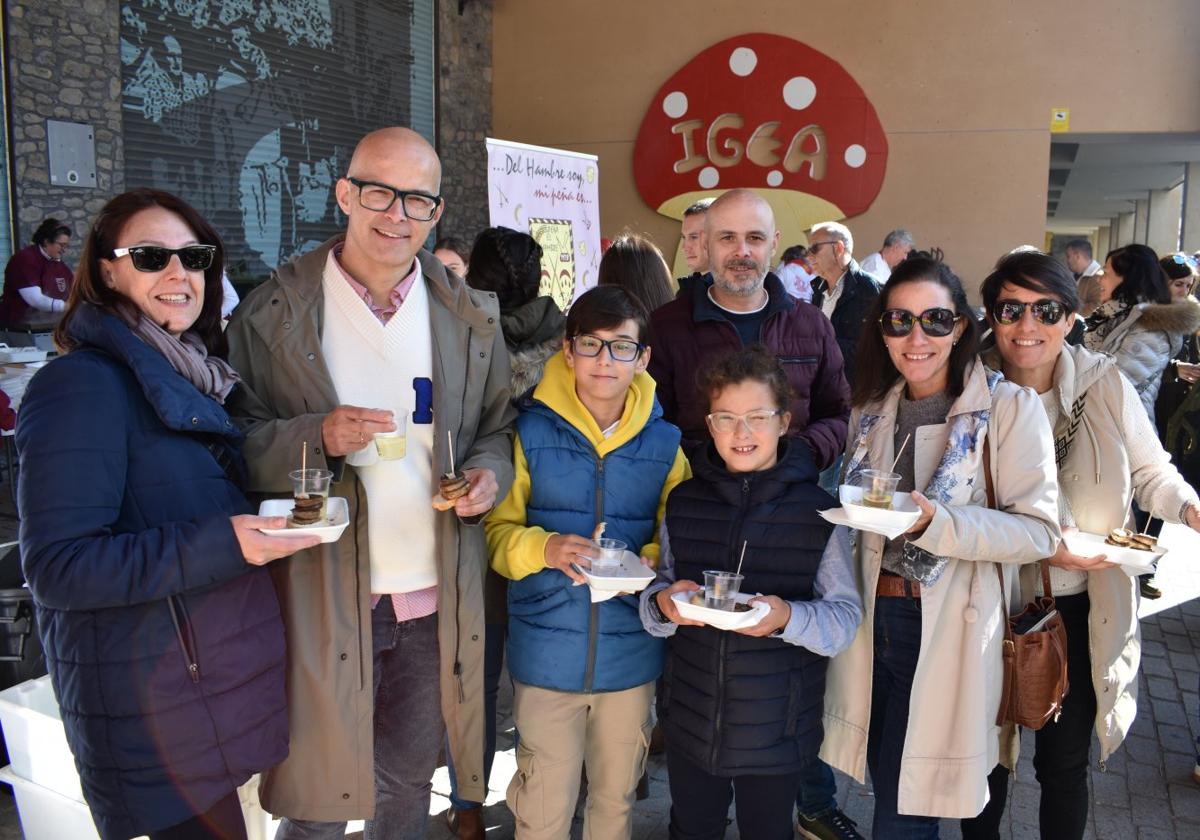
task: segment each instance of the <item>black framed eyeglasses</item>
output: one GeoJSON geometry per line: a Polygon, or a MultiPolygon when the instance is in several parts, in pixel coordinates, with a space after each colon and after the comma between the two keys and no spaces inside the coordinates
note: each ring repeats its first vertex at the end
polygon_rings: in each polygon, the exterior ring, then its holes
{"type": "Polygon", "coordinates": [[[621,339],[605,340],[589,334],[580,334],[571,338],[572,349],[575,354],[585,357],[594,357],[599,356],[603,349],[607,347],[612,360],[620,362],[630,362],[635,361],[647,345],[627,339],[621,339]]]}
{"type": "Polygon", "coordinates": [[[783,414],[785,410],[778,409],[774,410],[757,410],[738,415],[730,412],[716,412],[708,414],[705,419],[714,434],[728,434],[734,432],[737,428],[739,423],[744,424],[749,433],[758,433],[767,430],[772,419],[783,414]]]}
{"type": "Polygon", "coordinates": [[[359,189],[359,204],[366,209],[377,212],[387,212],[399,198],[405,214],[411,221],[428,221],[433,219],[443,200],[440,195],[431,195],[425,192],[400,190],[388,185],[347,176],[346,180],[359,189]]]}
{"type": "Polygon", "coordinates": [[[909,335],[919,321],[924,333],[930,337],[944,337],[951,334],[959,317],[954,311],[946,308],[929,308],[918,315],[904,309],[890,309],[883,312],[879,320],[884,336],[897,338],[909,335]]]}
{"type": "Polygon", "coordinates": [[[1000,300],[994,305],[992,313],[997,323],[1009,326],[1017,324],[1022,318],[1026,309],[1030,310],[1035,320],[1042,324],[1049,325],[1057,324],[1066,314],[1066,308],[1061,302],[1050,299],[1044,299],[1031,303],[1012,300],[1000,300]]]}
{"type": "Polygon", "coordinates": [[[174,249],[157,246],[142,245],[118,248],[113,248],[113,259],[129,256],[135,269],[142,272],[155,272],[163,270],[168,264],[173,255],[177,255],[183,267],[191,271],[204,271],[211,267],[217,246],[197,244],[174,249]]]}

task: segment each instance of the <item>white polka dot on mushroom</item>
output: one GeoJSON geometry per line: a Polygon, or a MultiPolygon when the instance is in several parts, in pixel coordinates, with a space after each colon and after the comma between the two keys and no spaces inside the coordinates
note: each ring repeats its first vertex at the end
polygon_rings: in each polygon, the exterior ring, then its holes
{"type": "Polygon", "coordinates": [[[732,51],[729,60],[729,65],[732,72],[736,75],[744,77],[750,75],[754,70],[757,64],[757,56],[753,49],[745,47],[739,47],[732,51]]]}
{"type": "Polygon", "coordinates": [[[702,188],[709,189],[716,187],[719,182],[719,172],[715,167],[709,166],[701,169],[698,175],[698,183],[702,188]]]}
{"type": "Polygon", "coordinates": [[[786,104],[796,110],[802,110],[811,105],[815,98],[817,93],[816,87],[812,80],[804,76],[797,76],[788,80],[783,87],[783,97],[786,104]]]}
{"type": "Polygon", "coordinates": [[[853,168],[859,168],[866,162],[866,150],[862,145],[854,144],[847,148],[844,154],[844,159],[847,165],[853,168]]]}
{"type": "Polygon", "coordinates": [[[783,176],[781,172],[777,170],[772,170],[767,175],[766,180],[768,185],[772,187],[777,187],[781,185],[783,181],[783,176]]]}
{"type": "Polygon", "coordinates": [[[688,100],[686,94],[680,91],[675,91],[668,94],[663,100],[662,107],[665,114],[671,118],[678,118],[682,116],[687,112],[688,106],[688,100]]]}

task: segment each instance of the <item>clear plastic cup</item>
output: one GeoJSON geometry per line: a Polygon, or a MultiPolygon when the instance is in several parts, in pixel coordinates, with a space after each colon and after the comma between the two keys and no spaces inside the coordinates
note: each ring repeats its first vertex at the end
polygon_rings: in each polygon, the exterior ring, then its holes
{"type": "Polygon", "coordinates": [[[591,560],[591,574],[611,576],[616,573],[621,567],[623,556],[627,546],[625,542],[615,539],[603,538],[597,541],[599,548],[599,556],[591,560]]]}
{"type": "Polygon", "coordinates": [[[727,611],[733,611],[744,576],[733,572],[721,571],[705,571],[705,606],[709,608],[727,611]]]}
{"type": "Polygon", "coordinates": [[[288,474],[293,484],[293,498],[298,499],[308,499],[314,497],[322,497],[322,502],[319,517],[319,521],[327,520],[327,500],[329,495],[332,472],[324,469],[295,470],[288,474]]]}
{"type": "Polygon", "coordinates": [[[868,507],[891,510],[893,506],[894,497],[900,477],[898,473],[886,471],[867,469],[859,473],[859,484],[863,491],[862,498],[862,504],[868,507]]]}
{"type": "Polygon", "coordinates": [[[403,459],[406,454],[406,429],[408,412],[404,410],[395,410],[393,414],[393,419],[397,429],[392,432],[379,432],[374,435],[374,442],[380,459],[385,461],[403,459]]]}

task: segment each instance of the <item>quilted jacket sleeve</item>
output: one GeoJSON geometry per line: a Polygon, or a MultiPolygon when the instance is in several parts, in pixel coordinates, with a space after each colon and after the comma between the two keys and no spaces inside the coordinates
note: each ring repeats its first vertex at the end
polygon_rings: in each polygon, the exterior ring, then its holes
{"type": "Polygon", "coordinates": [[[19,500],[21,515],[20,539],[25,575],[37,603],[55,610],[90,610],[149,602],[229,579],[248,570],[227,514],[218,514],[162,524],[133,533],[119,533],[114,530],[125,502],[130,445],[137,432],[129,406],[131,394],[120,373],[108,362],[78,351],[50,364],[33,379],[22,403],[15,437],[22,464],[19,500]]]}

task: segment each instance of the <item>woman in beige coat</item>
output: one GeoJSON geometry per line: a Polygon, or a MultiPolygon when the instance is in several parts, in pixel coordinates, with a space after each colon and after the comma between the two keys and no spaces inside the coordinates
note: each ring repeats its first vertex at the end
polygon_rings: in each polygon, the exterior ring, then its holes
{"type": "Polygon", "coordinates": [[[862,531],[855,544],[866,613],[852,646],[830,662],[827,680],[822,758],[860,781],[869,768],[876,798],[873,837],[937,838],[939,818],[976,816],[988,801],[988,776],[999,760],[1000,729],[996,724],[1002,681],[1003,598],[997,569],[1053,555],[1059,536],[1053,454],[1047,421],[1034,393],[1004,381],[976,360],[979,332],[958,278],[937,258],[915,253],[894,270],[862,337],[847,456],[847,476],[867,467],[888,469],[910,431],[913,437],[896,464],[901,490],[909,490],[923,513],[910,531],[894,541],[862,531]],[[989,450],[996,509],[988,509],[983,447],[989,450]]]}
{"type": "MultiPolygon", "coordinates": [[[[1060,486],[1059,519],[1063,527],[1103,535],[1130,522],[1130,497],[1154,516],[1200,530],[1200,499],[1168,460],[1134,386],[1120,372],[1114,358],[1063,344],[1074,323],[1079,303],[1073,278],[1057,260],[1038,252],[1023,252],[1005,257],[983,284],[982,295],[996,338],[996,349],[986,360],[1002,368],[1006,378],[1038,391],[1052,425],[1060,486]]],[[[1100,768],[1123,740],[1136,714],[1137,674],[1140,656],[1136,579],[1106,561],[1106,555],[1076,556],[1064,542],[1049,559],[1051,588],[1067,632],[1069,692],[1060,715],[1036,733],[1034,767],[1042,791],[1040,815],[1041,837],[1062,840],[1082,839],[1088,815],[1088,760],[1093,728],[1100,742],[1100,768]]],[[[1005,799],[998,795],[978,818],[964,826],[964,837],[995,838],[1005,799]]],[[[1026,567],[1021,576],[1023,598],[1041,594],[1042,583],[1034,568],[1026,567]]]]}

